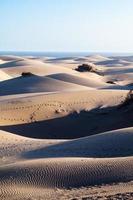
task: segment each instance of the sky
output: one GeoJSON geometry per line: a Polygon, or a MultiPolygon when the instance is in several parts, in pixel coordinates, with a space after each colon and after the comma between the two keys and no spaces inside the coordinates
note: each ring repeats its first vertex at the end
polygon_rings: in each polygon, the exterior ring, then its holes
{"type": "Polygon", "coordinates": [[[47,51],[45,52],[53,51],[74,52],[72,51],[81,52],[133,52],[133,0],[0,0],[0,51],[47,51]]]}

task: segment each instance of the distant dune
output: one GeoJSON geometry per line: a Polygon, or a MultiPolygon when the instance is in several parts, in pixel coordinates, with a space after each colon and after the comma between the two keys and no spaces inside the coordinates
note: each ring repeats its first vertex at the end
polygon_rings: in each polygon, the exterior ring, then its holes
{"type": "Polygon", "coordinates": [[[81,77],[74,75],[67,74],[63,73],[61,75],[61,73],[59,74],[55,74],[49,75],[49,77],[54,78],[54,79],[63,81],[76,84],[85,86],[94,88],[98,87],[97,88],[104,86],[108,86],[107,85],[104,81],[100,80],[97,77],[97,80],[94,80],[91,76],[87,78],[85,77],[81,77]]]}
{"type": "Polygon", "coordinates": [[[0,95],[9,95],[27,93],[45,92],[51,92],[64,91],[79,90],[88,89],[80,85],[77,85],[75,84],[62,81],[53,79],[49,77],[43,77],[39,76],[32,74],[34,75],[32,75],[28,77],[23,77],[23,76],[8,80],[4,81],[0,83],[0,95]],[[17,88],[16,86],[17,84],[17,88]]]}

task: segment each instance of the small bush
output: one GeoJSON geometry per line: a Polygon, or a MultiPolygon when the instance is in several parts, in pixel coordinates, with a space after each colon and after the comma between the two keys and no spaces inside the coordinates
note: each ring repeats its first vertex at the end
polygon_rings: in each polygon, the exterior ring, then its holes
{"type": "Polygon", "coordinates": [[[108,81],[105,83],[114,84],[116,83],[112,81],[108,81]]]}
{"type": "Polygon", "coordinates": [[[94,63],[90,63],[88,64],[83,64],[78,66],[75,70],[81,72],[92,72],[103,76],[103,73],[99,71],[96,69],[96,65],[92,64],[94,63]]]}
{"type": "Polygon", "coordinates": [[[30,72],[22,72],[21,76],[22,75],[23,77],[27,77],[32,76],[34,75],[30,72]]]}
{"type": "Polygon", "coordinates": [[[77,71],[82,72],[90,72],[94,71],[95,65],[91,63],[89,64],[85,64],[79,65],[76,69],[77,71]]]}
{"type": "Polygon", "coordinates": [[[123,102],[121,103],[120,107],[123,107],[133,104],[133,90],[130,90],[128,94],[127,95],[127,96],[123,102]]]}

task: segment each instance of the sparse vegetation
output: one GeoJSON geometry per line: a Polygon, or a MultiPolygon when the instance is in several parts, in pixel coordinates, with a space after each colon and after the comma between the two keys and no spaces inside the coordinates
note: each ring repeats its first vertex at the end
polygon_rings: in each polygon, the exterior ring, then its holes
{"type": "Polygon", "coordinates": [[[86,72],[87,71],[92,72],[94,69],[94,65],[90,63],[91,64],[85,64],[79,65],[77,69],[76,70],[80,72],[86,72]]]}
{"type": "Polygon", "coordinates": [[[124,101],[121,103],[120,107],[123,107],[133,104],[133,90],[130,90],[127,95],[124,101]]]}
{"type": "Polygon", "coordinates": [[[32,76],[34,75],[30,72],[22,72],[21,76],[22,74],[22,77],[27,77],[32,76]]]}
{"type": "Polygon", "coordinates": [[[114,84],[116,83],[113,81],[108,81],[105,83],[114,84]]]}
{"type": "Polygon", "coordinates": [[[103,73],[98,71],[96,68],[95,64],[91,63],[86,63],[88,64],[83,64],[78,66],[75,70],[81,72],[92,72],[96,73],[100,75],[103,75],[103,73]]]}

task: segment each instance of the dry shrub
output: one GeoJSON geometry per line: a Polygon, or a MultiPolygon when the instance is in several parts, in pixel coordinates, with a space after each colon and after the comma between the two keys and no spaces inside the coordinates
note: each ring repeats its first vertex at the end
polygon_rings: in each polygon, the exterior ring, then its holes
{"type": "Polygon", "coordinates": [[[86,63],[88,64],[83,64],[78,66],[75,70],[81,72],[92,72],[96,73],[100,75],[102,75],[104,74],[96,69],[96,65],[92,63],[86,63]]]}
{"type": "Polygon", "coordinates": [[[123,107],[133,104],[133,90],[130,90],[127,95],[124,101],[121,103],[120,107],[123,107]]]}

